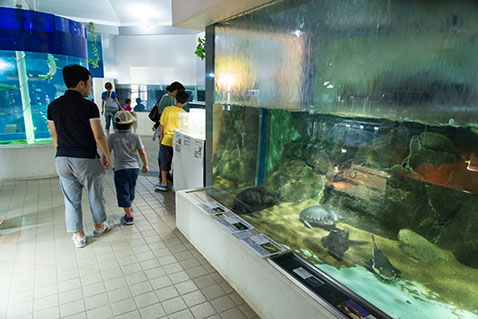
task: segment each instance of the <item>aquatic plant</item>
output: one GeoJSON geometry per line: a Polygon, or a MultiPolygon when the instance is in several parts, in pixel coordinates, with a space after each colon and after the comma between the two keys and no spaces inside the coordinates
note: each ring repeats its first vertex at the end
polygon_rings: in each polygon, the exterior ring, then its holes
{"type": "Polygon", "coordinates": [[[98,68],[99,66],[99,62],[100,58],[97,47],[96,36],[96,31],[95,33],[96,26],[94,22],[90,22],[89,25],[88,30],[92,35],[92,39],[91,44],[93,49],[93,53],[95,57],[94,59],[88,59],[88,63],[94,68],[98,68]]]}

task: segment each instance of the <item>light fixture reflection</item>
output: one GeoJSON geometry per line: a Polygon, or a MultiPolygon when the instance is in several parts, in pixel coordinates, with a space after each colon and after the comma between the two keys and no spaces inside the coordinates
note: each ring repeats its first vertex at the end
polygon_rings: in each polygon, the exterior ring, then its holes
{"type": "Polygon", "coordinates": [[[7,70],[12,68],[12,64],[5,61],[1,59],[0,60],[0,71],[2,71],[7,70]]]}
{"type": "Polygon", "coordinates": [[[468,163],[467,168],[468,170],[478,172],[478,155],[475,153],[471,153],[470,156],[470,160],[466,162],[468,163]]]}

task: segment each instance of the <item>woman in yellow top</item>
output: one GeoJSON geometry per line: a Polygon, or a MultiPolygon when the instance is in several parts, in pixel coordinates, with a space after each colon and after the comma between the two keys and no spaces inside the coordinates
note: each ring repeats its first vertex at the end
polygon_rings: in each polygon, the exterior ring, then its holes
{"type": "Polygon", "coordinates": [[[176,105],[167,107],[164,110],[161,115],[160,121],[160,145],[162,145],[161,149],[160,160],[161,182],[156,188],[161,191],[167,191],[167,175],[170,170],[173,156],[173,140],[174,130],[178,128],[178,113],[184,113],[183,106],[187,104],[189,96],[185,91],[179,91],[176,96],[176,105]]]}

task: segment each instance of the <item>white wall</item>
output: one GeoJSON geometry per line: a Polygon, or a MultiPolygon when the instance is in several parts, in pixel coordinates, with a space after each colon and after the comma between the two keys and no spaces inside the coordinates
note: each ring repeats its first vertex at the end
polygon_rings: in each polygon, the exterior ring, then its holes
{"type": "Polygon", "coordinates": [[[133,84],[168,84],[174,81],[179,81],[185,85],[197,85],[198,69],[197,63],[203,63],[194,53],[197,42],[197,38],[196,34],[176,34],[174,35],[103,35],[102,40],[105,74],[105,78],[114,78],[118,80],[118,83],[133,84]]]}
{"type": "Polygon", "coordinates": [[[206,26],[259,6],[271,1],[269,0],[243,0],[239,1],[235,0],[203,0],[199,1],[195,0],[172,0],[172,18],[173,26],[183,28],[204,31],[206,26]]]}

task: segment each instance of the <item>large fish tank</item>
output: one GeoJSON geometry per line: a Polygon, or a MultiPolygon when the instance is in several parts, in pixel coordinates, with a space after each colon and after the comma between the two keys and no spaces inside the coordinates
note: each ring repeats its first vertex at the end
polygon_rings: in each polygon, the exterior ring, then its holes
{"type": "Polygon", "coordinates": [[[211,50],[207,52],[207,84],[214,93],[207,97],[209,156],[208,182],[212,185],[211,195],[234,211],[258,229],[393,318],[478,318],[478,58],[478,3],[463,0],[453,1],[312,1],[288,0],[275,2],[208,27],[207,36],[211,50]]]}
{"type": "Polygon", "coordinates": [[[28,144],[51,143],[51,137],[47,123],[47,107],[50,102],[64,94],[66,87],[64,83],[61,70],[65,66],[71,64],[77,64],[87,67],[86,31],[82,24],[71,20],[44,13],[18,9],[6,8],[0,8],[0,74],[0,144],[28,144]]]}

